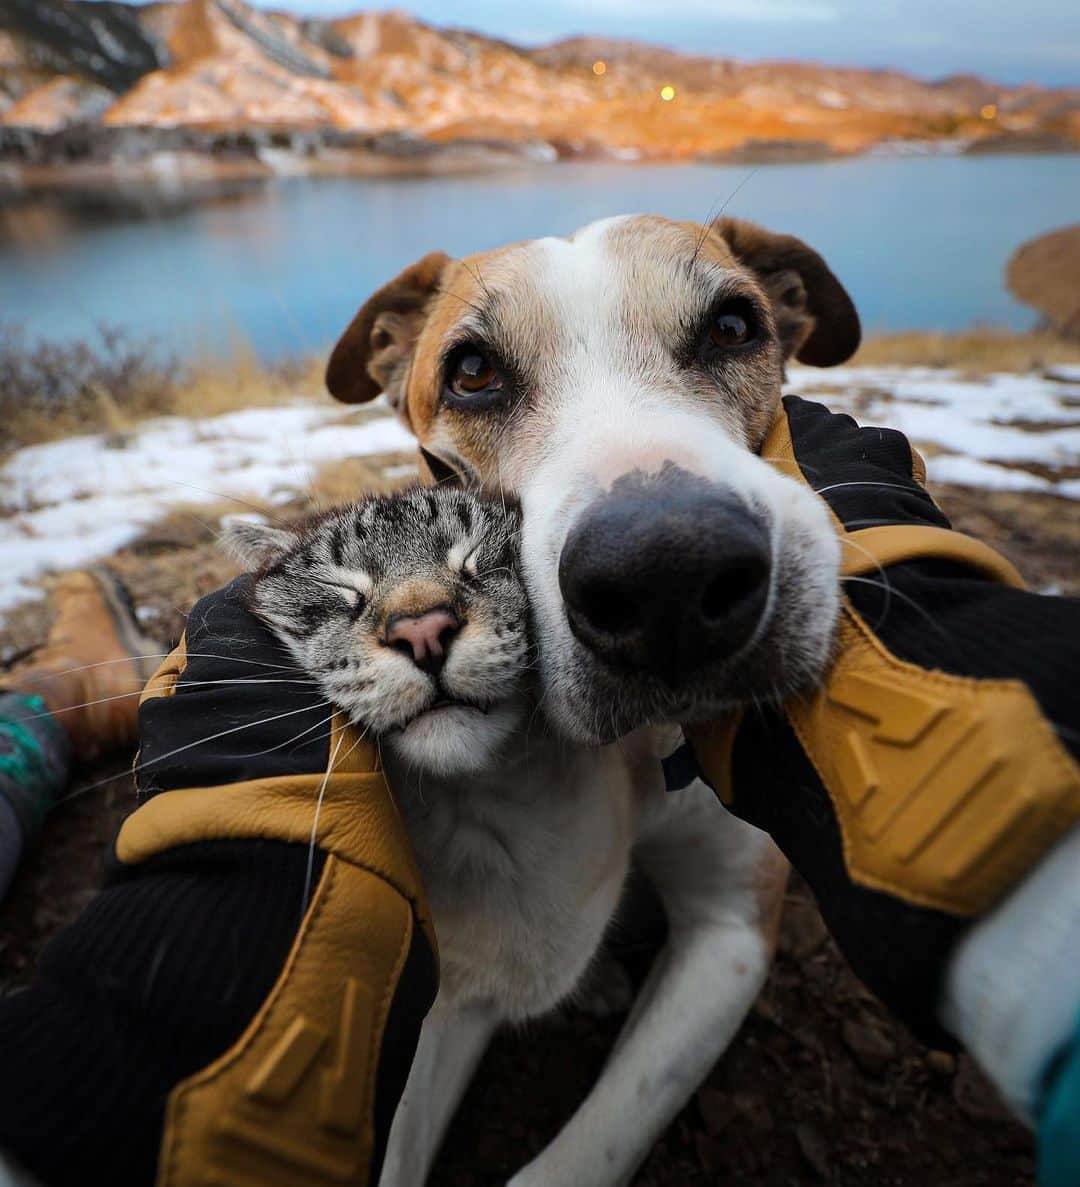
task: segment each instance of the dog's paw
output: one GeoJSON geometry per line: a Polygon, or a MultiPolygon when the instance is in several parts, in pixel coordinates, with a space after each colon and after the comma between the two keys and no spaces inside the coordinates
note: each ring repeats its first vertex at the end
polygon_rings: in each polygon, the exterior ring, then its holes
{"type": "Polygon", "coordinates": [[[579,1010],[596,1018],[603,1018],[625,1014],[629,1009],[634,997],[634,989],[629,975],[621,963],[605,950],[601,950],[594,959],[583,979],[574,997],[574,1004],[579,1010]]]}

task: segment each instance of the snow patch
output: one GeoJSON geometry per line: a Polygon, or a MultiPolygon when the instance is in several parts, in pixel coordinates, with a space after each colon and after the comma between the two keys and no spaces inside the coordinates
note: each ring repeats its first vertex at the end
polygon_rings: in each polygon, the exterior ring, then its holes
{"type": "Polygon", "coordinates": [[[837,368],[826,372],[797,367],[791,370],[787,390],[825,403],[835,410],[851,412],[861,423],[888,426],[901,430],[927,454],[928,473],[933,480],[990,489],[1039,491],[1071,498],[1080,497],[1080,482],[1068,473],[1080,462],[1080,374],[1075,384],[1065,376],[1046,377],[1034,374],[993,374],[973,380],[946,369],[889,367],[837,368]],[[1018,468],[1035,464],[1049,472],[1043,477],[1018,468]]]}
{"type": "Polygon", "coordinates": [[[0,519],[0,613],[36,595],[36,584],[48,571],[87,565],[129,544],[147,526],[177,506],[212,502],[231,497],[286,502],[309,486],[314,470],[325,462],[348,457],[414,449],[415,441],[393,417],[343,413],[339,406],[299,405],[256,409],[196,420],[164,418],[145,423],[119,446],[107,435],[82,436],[19,450],[0,470],[0,504],[7,517],[0,519]]]}

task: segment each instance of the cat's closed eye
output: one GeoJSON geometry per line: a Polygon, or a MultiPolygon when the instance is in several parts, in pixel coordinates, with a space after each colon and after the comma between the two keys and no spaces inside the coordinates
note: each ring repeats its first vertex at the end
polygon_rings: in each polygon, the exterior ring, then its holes
{"type": "Polygon", "coordinates": [[[357,613],[362,612],[366,606],[367,600],[362,592],[354,586],[336,583],[313,577],[307,579],[325,588],[330,589],[341,595],[347,606],[357,613]]]}

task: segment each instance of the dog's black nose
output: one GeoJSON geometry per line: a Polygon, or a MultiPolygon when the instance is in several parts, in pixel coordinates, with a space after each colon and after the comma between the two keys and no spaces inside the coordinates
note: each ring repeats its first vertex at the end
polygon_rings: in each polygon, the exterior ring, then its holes
{"type": "Polygon", "coordinates": [[[770,542],[767,528],[759,516],[733,494],[669,464],[657,476],[630,475],[621,479],[583,515],[567,537],[560,559],[559,578],[571,630],[596,656],[615,669],[657,677],[673,688],[709,666],[733,655],[751,638],[765,609],[770,581],[770,542]]]}

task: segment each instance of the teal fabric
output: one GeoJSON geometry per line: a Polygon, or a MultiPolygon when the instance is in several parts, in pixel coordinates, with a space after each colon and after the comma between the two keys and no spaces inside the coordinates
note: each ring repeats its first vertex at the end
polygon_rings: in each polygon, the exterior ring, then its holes
{"type": "Polygon", "coordinates": [[[1040,1187],[1080,1187],[1080,1015],[1078,1015],[1071,1044],[1055,1060],[1049,1072],[1037,1129],[1037,1181],[1040,1187]]]}
{"type": "Polygon", "coordinates": [[[15,812],[24,844],[34,839],[40,831],[45,815],[67,782],[71,758],[70,742],[65,731],[49,713],[41,697],[12,692],[0,692],[0,794],[15,812]]]}

